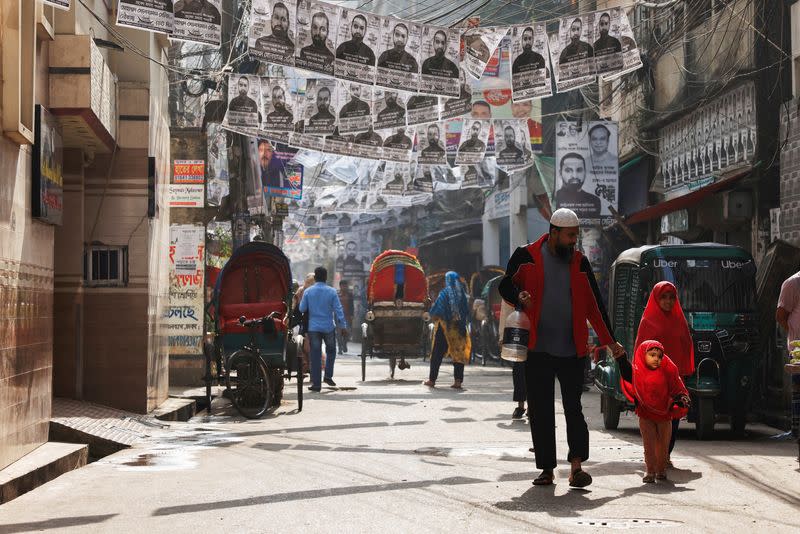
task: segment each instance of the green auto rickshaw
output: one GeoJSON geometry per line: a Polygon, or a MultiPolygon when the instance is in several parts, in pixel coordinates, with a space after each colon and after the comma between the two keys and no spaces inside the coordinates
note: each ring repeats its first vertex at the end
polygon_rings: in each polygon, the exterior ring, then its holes
{"type": "MultiPolygon", "coordinates": [[[[745,427],[758,353],[758,332],[755,287],[755,264],[751,255],[739,247],[709,243],[697,244],[645,246],[628,250],[620,254],[612,266],[609,284],[609,311],[615,335],[632,359],[637,329],[652,288],[657,282],[666,280],[675,284],[694,342],[696,371],[685,383],[693,399],[688,421],[695,422],[698,439],[711,439],[718,415],[727,416],[733,435],[742,435],[745,427]]],[[[621,411],[634,409],[620,389],[618,366],[609,353],[597,363],[595,384],[602,394],[601,408],[605,429],[617,429],[621,411]]]]}

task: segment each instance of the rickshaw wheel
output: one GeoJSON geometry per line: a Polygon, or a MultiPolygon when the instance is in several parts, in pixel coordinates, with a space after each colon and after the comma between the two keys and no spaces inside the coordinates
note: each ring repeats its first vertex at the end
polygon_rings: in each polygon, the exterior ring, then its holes
{"type": "Polygon", "coordinates": [[[270,381],[267,369],[263,361],[253,352],[246,350],[240,350],[231,355],[228,361],[228,372],[226,376],[226,385],[231,394],[230,398],[234,406],[241,415],[247,418],[253,419],[261,417],[267,410],[271,401],[270,381]]]}
{"type": "Polygon", "coordinates": [[[607,394],[603,393],[601,396],[601,409],[603,416],[604,428],[608,430],[615,430],[618,428],[620,417],[620,406],[618,401],[607,394]]]}
{"type": "Polygon", "coordinates": [[[715,421],[714,406],[713,398],[709,397],[701,397],[697,399],[698,403],[696,426],[697,439],[701,440],[708,440],[713,437],[715,421]]]}
{"type": "Polygon", "coordinates": [[[363,350],[362,349],[361,360],[362,381],[363,382],[365,381],[366,363],[366,356],[363,352],[363,350]]]}

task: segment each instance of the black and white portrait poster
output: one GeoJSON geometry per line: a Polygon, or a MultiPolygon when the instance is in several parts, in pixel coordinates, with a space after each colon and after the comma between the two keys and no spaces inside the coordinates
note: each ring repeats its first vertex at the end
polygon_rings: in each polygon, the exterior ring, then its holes
{"type": "Polygon", "coordinates": [[[406,162],[387,162],[385,167],[384,176],[384,182],[382,187],[382,191],[385,196],[390,196],[403,195],[407,192],[411,179],[411,165],[406,162]]]}
{"type": "Polygon", "coordinates": [[[307,134],[303,133],[300,131],[296,131],[289,134],[289,145],[295,148],[300,148],[322,152],[324,149],[324,145],[325,137],[321,135],[307,134]]]}
{"type": "Polygon", "coordinates": [[[465,51],[462,66],[475,80],[480,80],[483,75],[485,69],[495,51],[502,40],[508,32],[508,28],[486,27],[478,27],[465,30],[462,37],[464,42],[465,51]]]}
{"type": "Polygon", "coordinates": [[[258,103],[261,99],[261,92],[260,77],[251,75],[228,74],[228,107],[222,124],[232,130],[251,132],[258,128],[261,115],[261,111],[258,103]]]}
{"type": "Polygon", "coordinates": [[[442,120],[455,118],[470,114],[472,109],[472,87],[467,81],[463,70],[461,70],[459,81],[459,96],[452,98],[443,98],[443,103],[441,117],[442,120]]]}
{"type": "Polygon", "coordinates": [[[387,161],[406,162],[410,162],[413,145],[413,139],[414,133],[413,128],[409,128],[404,126],[392,129],[382,132],[384,137],[383,146],[383,159],[387,161]]]}
{"type": "Polygon", "coordinates": [[[170,37],[175,40],[187,41],[214,45],[219,46],[221,42],[221,0],[179,0],[174,3],[174,31],[170,37]]]}
{"type": "Polygon", "coordinates": [[[539,22],[526,25],[514,26],[510,29],[511,47],[511,73],[512,97],[514,101],[520,101],[551,96],[552,92],[549,65],[549,58],[548,41],[545,22],[539,22]]]}
{"type": "Polygon", "coordinates": [[[366,198],[366,212],[371,213],[382,213],[388,210],[389,206],[382,192],[377,190],[374,190],[367,193],[366,198]]]}
{"type": "Polygon", "coordinates": [[[491,120],[469,119],[464,119],[461,136],[455,161],[455,165],[474,165],[478,163],[483,159],[486,152],[491,126],[491,120]]]}
{"type": "Polygon", "coordinates": [[[395,90],[379,89],[375,89],[375,101],[374,108],[375,112],[374,125],[375,129],[384,129],[405,126],[407,118],[405,92],[400,92],[395,90]]]}
{"type": "Polygon", "coordinates": [[[602,121],[583,122],[581,130],[575,122],[556,123],[557,132],[567,132],[556,136],[556,189],[555,198],[556,208],[569,208],[576,212],[580,218],[588,224],[594,224],[611,218],[609,207],[618,208],[618,123],[602,121]]]}
{"type": "Polygon", "coordinates": [[[512,168],[520,168],[533,163],[527,119],[494,119],[493,124],[496,158],[496,164],[501,167],[512,168]]]}
{"type": "Polygon", "coordinates": [[[439,97],[429,95],[417,94],[410,94],[406,104],[407,112],[407,123],[410,127],[412,125],[424,124],[432,122],[436,122],[440,120],[440,108],[439,97]]]}
{"type": "Polygon", "coordinates": [[[69,11],[71,7],[71,0],[44,0],[44,3],[52,6],[62,10],[69,11]]]}
{"type": "Polygon", "coordinates": [[[624,61],[621,40],[621,19],[622,9],[618,7],[593,13],[594,31],[594,41],[593,46],[597,71],[598,75],[621,72],[623,68],[624,61]]]}
{"type": "Polygon", "coordinates": [[[409,188],[410,192],[423,193],[433,193],[433,166],[419,163],[416,167],[415,177],[409,188]]]}
{"type": "Polygon", "coordinates": [[[496,181],[497,171],[497,167],[496,158],[491,157],[487,157],[478,164],[459,167],[459,172],[461,176],[461,189],[478,188],[485,188],[492,187],[496,181]]]}
{"type": "Polygon", "coordinates": [[[338,119],[339,133],[344,134],[363,132],[367,131],[372,125],[373,88],[369,86],[364,86],[357,83],[346,81],[338,81],[338,119]]]}
{"type": "Polygon", "coordinates": [[[416,91],[419,83],[419,58],[421,25],[389,17],[381,19],[381,30],[380,53],[377,64],[376,85],[390,88],[416,91]]]}
{"type": "Polygon", "coordinates": [[[362,132],[355,135],[351,144],[351,155],[356,157],[380,160],[383,158],[383,137],[371,127],[366,132],[362,132]]]}
{"type": "Polygon", "coordinates": [[[461,178],[454,173],[450,166],[437,166],[429,166],[430,168],[433,181],[433,188],[435,192],[446,190],[456,190],[461,189],[461,178]]]}
{"type": "Polygon", "coordinates": [[[335,73],[337,78],[372,85],[375,79],[376,51],[380,44],[381,17],[373,14],[360,12],[345,8],[342,8],[338,31],[335,66],[335,73]]]}
{"type": "Polygon", "coordinates": [[[291,92],[287,78],[276,78],[262,77],[261,82],[261,93],[264,111],[264,115],[260,130],[267,132],[289,132],[293,130],[296,121],[294,115],[296,107],[294,96],[291,92]]]}
{"type": "Polygon", "coordinates": [[[323,148],[324,152],[328,153],[348,156],[351,155],[351,147],[352,136],[341,135],[337,127],[332,134],[325,137],[324,147],[323,148]]]}
{"type": "Polygon", "coordinates": [[[458,97],[460,93],[459,72],[459,61],[460,29],[454,28],[424,25],[421,30],[420,52],[421,66],[421,73],[419,85],[419,92],[442,96],[458,97]]]}
{"type": "Polygon", "coordinates": [[[297,15],[297,45],[295,51],[295,67],[332,76],[334,72],[334,50],[338,25],[340,8],[329,4],[304,0],[298,0],[297,15]]]}
{"type": "Polygon", "coordinates": [[[173,34],[175,20],[172,0],[119,0],[118,5],[116,25],[168,34],[173,34]]]}
{"type": "Polygon", "coordinates": [[[248,45],[250,57],[279,65],[294,66],[294,57],[297,37],[296,20],[297,0],[252,0],[251,24],[248,36],[248,45]]]}
{"type": "MultiPolygon", "coordinates": [[[[606,74],[602,78],[606,80],[615,78],[638,69],[642,66],[642,62],[641,57],[628,16],[623,9],[619,9],[619,29],[614,33],[621,43],[622,57],[622,64],[619,71],[606,74]]],[[[613,23],[612,21],[612,32],[614,32],[613,23]]]]}
{"type": "Polygon", "coordinates": [[[549,49],[556,80],[557,91],[561,92],[577,88],[591,83],[595,80],[596,68],[592,43],[594,34],[591,14],[586,14],[575,17],[561,18],[559,26],[559,31],[549,36],[549,49]]]}
{"type": "Polygon", "coordinates": [[[336,126],[337,119],[333,105],[336,99],[337,83],[335,79],[312,78],[307,80],[304,98],[299,98],[300,118],[302,122],[296,130],[306,134],[329,135],[333,133],[336,126]]]}
{"type": "Polygon", "coordinates": [[[429,124],[424,126],[417,127],[418,161],[420,165],[447,165],[445,143],[446,127],[444,122],[438,122],[429,124]]]}

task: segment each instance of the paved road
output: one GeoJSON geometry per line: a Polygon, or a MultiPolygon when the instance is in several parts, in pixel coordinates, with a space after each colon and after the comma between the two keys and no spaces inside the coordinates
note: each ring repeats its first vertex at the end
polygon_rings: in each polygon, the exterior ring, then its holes
{"type": "MultiPolygon", "coordinates": [[[[444,365],[440,388],[430,390],[420,385],[428,366],[418,361],[389,382],[386,361],[369,361],[366,383],[360,383],[360,361],[353,357],[338,359],[336,377],[340,386],[356,388],[307,395],[304,412],[298,414],[292,389],[277,414],[258,421],[241,421],[219,402],[214,415],[171,426],[158,438],[70,473],[0,507],[0,533],[34,530],[81,532],[455,532],[590,532],[618,528],[656,529],[660,532],[791,532],[800,529],[800,484],[795,445],[770,439],[778,431],[755,424],[744,441],[726,441],[726,432],[719,431],[719,441],[695,442],[690,424],[681,433],[669,484],[642,485],[642,452],[634,415],[623,416],[619,431],[602,431],[597,392],[584,394],[585,411],[590,417],[592,459],[585,465],[596,481],[588,490],[569,490],[566,481],[568,465],[559,465],[556,486],[540,488],[530,485],[535,473],[527,423],[510,421],[511,374],[508,368],[467,367],[464,392],[450,390],[451,366],[444,365]]],[[[559,454],[567,454],[562,415],[558,415],[559,454]]]]}

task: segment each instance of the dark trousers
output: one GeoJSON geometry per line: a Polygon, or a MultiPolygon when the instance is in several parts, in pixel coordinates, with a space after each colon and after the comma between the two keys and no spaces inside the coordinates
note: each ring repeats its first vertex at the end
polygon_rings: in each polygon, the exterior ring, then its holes
{"type": "Polygon", "coordinates": [[[677,432],[679,425],[680,419],[673,419],[671,426],[671,436],[668,449],[668,453],[671,453],[673,451],[675,444],[677,432]]]}
{"type": "Polygon", "coordinates": [[[581,399],[584,376],[584,359],[575,357],[570,358],[556,357],[546,353],[529,352],[525,373],[529,411],[533,413],[530,422],[535,451],[537,469],[552,470],[557,466],[555,425],[554,390],[554,381],[557,376],[560,383],[563,409],[565,415],[569,450],[567,456],[568,462],[575,458],[585,461],[589,458],[589,432],[582,410],[581,399]]]}
{"type": "MultiPolygon", "coordinates": [[[[429,379],[433,382],[437,380],[441,364],[444,356],[447,352],[448,344],[442,328],[437,328],[431,355],[429,379]]],[[[454,362],[454,380],[463,381],[464,373],[464,364],[454,362]]]]}
{"type": "Polygon", "coordinates": [[[322,364],[322,345],[324,341],[326,352],[326,357],[324,379],[333,379],[334,365],[336,354],[336,339],[335,331],[326,333],[320,332],[308,332],[310,348],[310,363],[311,383],[312,387],[318,388],[321,386],[322,364]]]}
{"type": "Polygon", "coordinates": [[[514,362],[512,370],[513,386],[513,401],[518,402],[525,401],[527,396],[525,378],[525,362],[514,362]]]}

